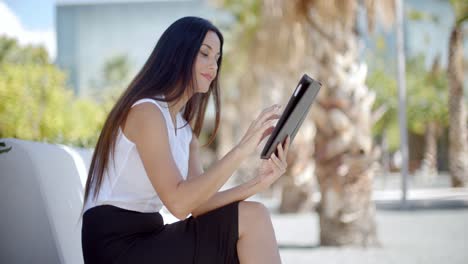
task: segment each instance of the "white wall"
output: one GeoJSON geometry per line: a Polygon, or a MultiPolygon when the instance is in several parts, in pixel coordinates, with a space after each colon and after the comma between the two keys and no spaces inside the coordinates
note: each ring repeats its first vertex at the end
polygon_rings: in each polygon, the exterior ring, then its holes
{"type": "Polygon", "coordinates": [[[221,14],[203,1],[197,0],[171,1],[113,1],[91,1],[81,4],[76,1],[72,3],[57,3],[56,10],[57,45],[57,64],[63,69],[70,73],[70,84],[79,95],[93,95],[104,87],[98,83],[102,80],[103,67],[108,60],[117,56],[126,55],[131,68],[129,78],[133,78],[146,61],[154,48],[159,38],[167,27],[178,19],[185,16],[200,16],[212,20],[221,14]]]}

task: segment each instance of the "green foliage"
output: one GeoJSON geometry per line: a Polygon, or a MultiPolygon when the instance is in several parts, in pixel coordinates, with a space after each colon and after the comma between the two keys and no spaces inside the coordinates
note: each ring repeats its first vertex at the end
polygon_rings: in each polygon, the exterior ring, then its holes
{"type": "Polygon", "coordinates": [[[102,72],[103,77],[101,83],[94,96],[98,101],[102,102],[102,103],[107,111],[110,111],[112,107],[125,89],[129,82],[130,78],[130,67],[128,59],[125,55],[121,55],[112,58],[105,63],[102,72]]]}
{"type": "Polygon", "coordinates": [[[15,40],[2,37],[0,41],[0,102],[0,137],[10,137],[28,140],[67,144],[84,147],[94,147],[105,117],[106,111],[103,106],[90,99],[76,98],[71,89],[66,87],[66,75],[54,65],[50,63],[48,55],[44,48],[31,46],[21,47],[15,40]]]}
{"type": "Polygon", "coordinates": [[[231,13],[235,20],[230,29],[226,32],[225,51],[226,56],[224,56],[225,60],[223,62],[224,66],[224,70],[230,72],[245,69],[245,66],[248,54],[247,53],[252,44],[253,39],[257,33],[261,18],[262,1],[258,0],[221,0],[222,7],[231,13]]]}
{"type": "Polygon", "coordinates": [[[51,65],[23,64],[25,65],[13,64],[4,64],[0,66],[0,93],[2,104],[0,107],[0,124],[2,137],[11,136],[31,140],[44,140],[45,135],[52,140],[56,140],[61,137],[60,133],[63,129],[63,116],[64,112],[62,110],[71,98],[71,94],[63,89],[64,75],[51,65]]]}
{"type": "Polygon", "coordinates": [[[124,55],[120,55],[122,56],[117,56],[111,59],[105,63],[103,71],[104,81],[105,87],[110,87],[114,88],[122,86],[123,82],[127,80],[129,76],[130,67],[128,62],[128,58],[124,55]]]}
{"type": "Polygon", "coordinates": [[[19,64],[31,64],[44,65],[49,63],[49,58],[48,54],[46,50],[43,46],[36,46],[28,45],[23,47],[19,46],[17,40],[4,36],[0,36],[0,64],[8,63],[19,64]]]}
{"type": "Polygon", "coordinates": [[[426,70],[424,63],[425,59],[423,55],[418,56],[407,61],[407,76],[406,78],[408,90],[408,112],[409,128],[411,132],[418,134],[424,134],[427,122],[435,122],[441,126],[448,126],[448,106],[447,108],[448,97],[447,80],[445,72],[440,69],[436,69],[432,71],[426,70]]]}
{"type": "Polygon", "coordinates": [[[455,16],[455,22],[457,26],[461,25],[464,21],[468,20],[468,1],[464,0],[450,0],[450,2],[453,8],[455,16]]]}
{"type": "MultiPolygon", "coordinates": [[[[447,83],[445,71],[439,69],[433,72],[426,69],[424,65],[424,56],[421,55],[407,60],[406,67],[407,108],[408,129],[415,134],[423,134],[425,131],[425,125],[429,122],[435,122],[440,126],[445,128],[448,124],[448,110],[446,105],[448,100],[447,83]]],[[[389,146],[390,150],[396,150],[399,146],[398,111],[398,95],[396,78],[387,73],[383,67],[379,67],[370,73],[367,79],[367,85],[376,92],[376,98],[375,109],[384,105],[389,109],[373,128],[374,135],[380,135],[385,131],[388,137],[389,146]]]]}
{"type": "Polygon", "coordinates": [[[367,78],[366,83],[368,87],[376,92],[376,100],[373,108],[378,108],[384,106],[387,110],[380,120],[373,126],[373,135],[382,135],[385,131],[388,138],[389,149],[392,151],[398,149],[399,145],[398,119],[398,99],[396,79],[387,73],[382,68],[378,68],[371,72],[367,78]]]}
{"type": "Polygon", "coordinates": [[[372,128],[374,136],[380,136],[385,134],[388,144],[389,150],[393,151],[399,148],[398,111],[397,113],[398,105],[397,80],[394,76],[395,74],[396,62],[394,58],[389,56],[389,48],[386,42],[384,35],[380,34],[380,35],[373,36],[376,44],[375,50],[369,51],[366,55],[366,62],[371,70],[366,80],[366,85],[376,93],[376,100],[373,106],[374,111],[381,107],[386,107],[386,112],[372,128]]]}
{"type": "Polygon", "coordinates": [[[237,23],[248,30],[255,30],[258,24],[260,16],[262,4],[262,1],[258,0],[223,0],[223,6],[232,13],[235,17],[237,23]]]}
{"type": "Polygon", "coordinates": [[[407,16],[410,20],[423,21],[423,20],[430,21],[434,23],[439,23],[439,19],[438,16],[435,15],[430,13],[421,11],[419,10],[409,9],[407,12],[407,16]]]}

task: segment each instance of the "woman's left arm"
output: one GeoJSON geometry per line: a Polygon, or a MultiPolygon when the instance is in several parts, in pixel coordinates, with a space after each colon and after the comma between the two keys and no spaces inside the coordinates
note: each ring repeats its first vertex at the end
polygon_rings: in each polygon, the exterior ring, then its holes
{"type": "MultiPolygon", "coordinates": [[[[211,196],[207,201],[191,212],[194,217],[195,217],[233,202],[244,200],[257,193],[265,190],[282,175],[286,172],[287,164],[287,155],[289,150],[290,140],[289,135],[284,144],[284,150],[283,148],[283,144],[278,144],[277,150],[278,156],[274,152],[268,160],[262,160],[259,168],[257,171],[257,176],[251,180],[238,186],[229,189],[224,191],[218,192],[211,196]]],[[[196,177],[204,173],[199,157],[199,149],[197,137],[193,137],[190,146],[189,168],[188,177],[196,177]]]]}
{"type": "Polygon", "coordinates": [[[197,217],[203,214],[221,207],[236,201],[244,200],[253,195],[257,192],[255,187],[255,183],[251,181],[245,183],[229,189],[222,191],[218,192],[214,195],[207,201],[199,207],[192,212],[192,216],[197,217]]]}
{"type": "MultiPolygon", "coordinates": [[[[252,180],[232,188],[222,191],[220,191],[215,194],[203,204],[190,213],[195,217],[236,201],[244,200],[251,196],[255,194],[259,191],[258,184],[254,181],[256,180],[252,180]]],[[[199,156],[199,146],[198,141],[195,135],[193,135],[190,145],[189,167],[188,172],[188,178],[195,177],[199,175],[203,174],[203,170],[201,162],[199,156]]]]}

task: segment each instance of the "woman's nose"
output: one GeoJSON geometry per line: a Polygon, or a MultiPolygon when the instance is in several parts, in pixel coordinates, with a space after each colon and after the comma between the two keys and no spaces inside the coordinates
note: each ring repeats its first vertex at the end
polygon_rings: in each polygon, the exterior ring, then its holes
{"type": "Polygon", "coordinates": [[[209,68],[214,70],[216,71],[218,67],[217,61],[215,60],[210,60],[209,67],[209,68]]]}

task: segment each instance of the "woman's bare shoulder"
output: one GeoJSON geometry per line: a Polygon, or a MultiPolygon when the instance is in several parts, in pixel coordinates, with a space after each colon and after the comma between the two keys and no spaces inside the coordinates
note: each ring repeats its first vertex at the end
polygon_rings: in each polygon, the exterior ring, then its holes
{"type": "MultiPolygon", "coordinates": [[[[160,129],[157,128],[166,127],[166,122],[163,115],[162,111],[153,103],[149,102],[143,102],[131,108],[127,116],[123,129],[124,134],[133,142],[138,141],[141,136],[144,136],[144,131],[149,130],[155,132],[160,129]]],[[[165,128],[162,132],[166,131],[165,128]]]]}

